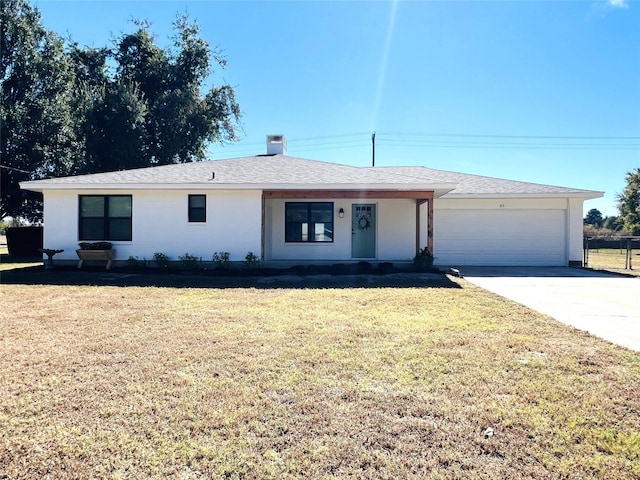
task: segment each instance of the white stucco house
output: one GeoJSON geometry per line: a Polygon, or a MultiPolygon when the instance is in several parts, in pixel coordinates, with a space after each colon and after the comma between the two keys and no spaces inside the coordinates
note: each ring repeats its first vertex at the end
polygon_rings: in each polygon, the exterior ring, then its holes
{"type": "Polygon", "coordinates": [[[603,196],[602,192],[522,182],[418,167],[357,167],[291,157],[286,154],[286,139],[281,135],[267,137],[267,155],[198,162],[25,182],[21,183],[21,188],[44,193],[44,247],[65,250],[55,258],[59,262],[77,262],[75,251],[80,241],[111,241],[117,251],[116,261],[125,262],[130,256],[151,259],[156,251],[176,259],[186,253],[211,261],[213,252],[229,251],[232,261],[241,261],[251,251],[270,266],[300,263],[410,262],[419,248],[427,247],[434,253],[436,265],[553,266],[581,265],[583,201],[603,196]]]}

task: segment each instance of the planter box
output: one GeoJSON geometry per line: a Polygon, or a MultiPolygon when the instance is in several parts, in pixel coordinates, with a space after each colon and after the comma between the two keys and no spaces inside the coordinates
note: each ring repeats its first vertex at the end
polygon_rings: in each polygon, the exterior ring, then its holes
{"type": "Polygon", "coordinates": [[[108,250],[85,250],[78,249],[76,252],[79,259],[78,268],[82,267],[84,261],[107,261],[106,268],[108,270],[111,268],[112,262],[115,257],[116,251],[112,249],[108,250]]]}

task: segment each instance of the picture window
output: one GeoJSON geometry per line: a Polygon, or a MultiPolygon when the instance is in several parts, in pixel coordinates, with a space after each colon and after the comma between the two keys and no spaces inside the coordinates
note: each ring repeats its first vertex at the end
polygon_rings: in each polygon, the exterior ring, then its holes
{"type": "Polygon", "coordinates": [[[334,218],[334,204],[331,202],[287,202],[285,205],[285,242],[307,242],[322,243],[333,242],[334,218]]]}

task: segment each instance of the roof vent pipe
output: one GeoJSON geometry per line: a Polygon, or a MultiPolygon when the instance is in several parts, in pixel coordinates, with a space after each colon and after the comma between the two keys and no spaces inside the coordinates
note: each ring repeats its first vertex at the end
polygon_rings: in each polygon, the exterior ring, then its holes
{"type": "Polygon", "coordinates": [[[267,155],[286,155],[287,150],[287,146],[286,139],[284,135],[267,135],[267,155]]]}

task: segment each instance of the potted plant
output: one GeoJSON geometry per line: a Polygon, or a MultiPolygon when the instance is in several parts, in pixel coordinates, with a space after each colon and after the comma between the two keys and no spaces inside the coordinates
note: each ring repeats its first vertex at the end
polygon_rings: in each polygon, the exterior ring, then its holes
{"type": "Polygon", "coordinates": [[[413,260],[414,265],[417,270],[424,272],[431,271],[433,266],[434,257],[426,246],[418,251],[413,260]]]}

